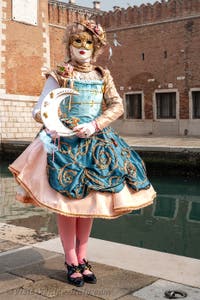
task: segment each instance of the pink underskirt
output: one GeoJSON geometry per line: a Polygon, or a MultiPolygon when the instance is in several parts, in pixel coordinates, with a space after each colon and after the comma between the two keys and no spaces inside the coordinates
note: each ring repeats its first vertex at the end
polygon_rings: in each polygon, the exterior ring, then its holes
{"type": "Polygon", "coordinates": [[[156,194],[152,186],[148,189],[140,190],[139,192],[135,192],[126,185],[124,186],[123,190],[118,193],[99,192],[93,191],[88,196],[83,199],[76,199],[68,198],[50,187],[48,180],[46,169],[47,165],[47,155],[39,138],[36,138],[16,160],[9,166],[9,170],[13,173],[18,183],[22,186],[26,193],[16,193],[16,199],[24,203],[29,203],[34,205],[48,208],[52,211],[69,216],[104,218],[112,219],[131,212],[132,210],[136,210],[152,204],[156,194]]]}

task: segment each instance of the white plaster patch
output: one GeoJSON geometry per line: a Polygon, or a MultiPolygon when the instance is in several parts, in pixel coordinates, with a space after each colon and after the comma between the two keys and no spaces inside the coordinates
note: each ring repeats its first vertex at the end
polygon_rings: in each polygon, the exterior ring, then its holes
{"type": "Polygon", "coordinates": [[[168,88],[173,88],[173,83],[168,83],[168,88]]]}
{"type": "Polygon", "coordinates": [[[45,19],[45,15],[43,11],[42,13],[42,22],[43,34],[42,32],[43,40],[44,40],[43,43],[43,57],[44,67],[49,68],[50,68],[50,50],[49,33],[49,29],[47,23],[45,19]]]}
{"type": "Polygon", "coordinates": [[[4,79],[0,78],[0,84],[3,85],[4,85],[5,81],[4,79]]]}
{"type": "Polygon", "coordinates": [[[2,45],[1,47],[1,51],[6,51],[6,49],[5,45],[2,45]]]}
{"type": "Polygon", "coordinates": [[[184,285],[160,279],[161,280],[158,280],[152,284],[139,290],[131,295],[139,297],[145,300],[158,300],[167,299],[164,294],[166,290],[179,290],[183,291],[187,293],[187,297],[182,299],[193,300],[199,300],[200,298],[200,289],[194,288],[184,285]]]}
{"type": "Polygon", "coordinates": [[[179,76],[178,75],[177,80],[184,80],[185,78],[185,76],[179,76]]]}
{"type": "Polygon", "coordinates": [[[6,29],[6,24],[2,23],[0,25],[0,29],[6,29]]]}
{"type": "MultiPolygon", "coordinates": [[[[1,57],[1,62],[5,62],[5,57],[3,56],[1,57]]],[[[2,48],[6,49],[4,47],[2,47],[2,45],[1,45],[1,51],[2,51],[2,48]]],[[[2,54],[3,55],[3,54],[2,54]]]]}
{"type": "MultiPolygon", "coordinates": [[[[0,100],[15,101],[19,101],[34,102],[38,100],[38,97],[36,96],[19,95],[18,93],[18,95],[14,94],[7,94],[3,93],[3,90],[0,90],[0,100]]],[[[11,103],[8,103],[8,105],[11,105],[11,103]]]]}
{"type": "MultiPolygon", "coordinates": [[[[43,48],[46,49],[47,47],[47,43],[45,42],[43,42],[43,48]]],[[[46,60],[46,57],[45,58],[46,60]]]]}
{"type": "Polygon", "coordinates": [[[3,12],[3,8],[6,8],[7,4],[6,1],[0,1],[0,71],[1,69],[0,76],[0,83],[1,87],[0,92],[5,92],[5,79],[4,77],[5,73],[5,69],[3,65],[3,64],[5,61],[5,54],[6,48],[3,44],[2,42],[6,40],[6,36],[3,30],[6,30],[6,25],[4,22],[4,21],[6,18],[6,14],[7,13],[3,12]]]}
{"type": "Polygon", "coordinates": [[[2,6],[4,8],[8,7],[7,6],[7,2],[5,1],[3,1],[2,6]]]}
{"type": "Polygon", "coordinates": [[[12,3],[12,16],[13,20],[20,22],[27,23],[25,24],[37,25],[38,21],[38,1],[36,0],[26,1],[28,0],[13,0],[12,3]]]}

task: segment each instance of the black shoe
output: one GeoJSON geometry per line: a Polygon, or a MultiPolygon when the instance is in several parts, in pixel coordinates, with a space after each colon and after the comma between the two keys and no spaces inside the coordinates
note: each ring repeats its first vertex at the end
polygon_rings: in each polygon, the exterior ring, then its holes
{"type": "Polygon", "coordinates": [[[83,276],[74,278],[70,276],[76,272],[79,273],[81,273],[81,271],[79,267],[80,266],[75,266],[74,264],[70,265],[65,262],[65,264],[67,268],[68,272],[67,273],[67,277],[68,283],[69,283],[78,287],[80,287],[84,285],[84,281],[83,276]]]}
{"type": "Polygon", "coordinates": [[[83,264],[79,264],[79,267],[83,276],[83,278],[85,282],[95,284],[97,281],[97,279],[95,275],[93,274],[95,273],[88,274],[86,275],[82,273],[86,270],[90,270],[91,272],[91,268],[92,268],[90,264],[84,259],[83,258],[84,263],[83,264]]]}

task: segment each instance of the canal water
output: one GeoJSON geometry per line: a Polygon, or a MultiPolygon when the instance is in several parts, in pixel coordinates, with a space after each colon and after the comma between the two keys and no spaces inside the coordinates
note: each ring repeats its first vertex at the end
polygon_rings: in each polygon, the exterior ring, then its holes
{"type": "MultiPolygon", "coordinates": [[[[166,176],[160,175],[158,171],[156,175],[148,175],[151,181],[158,194],[157,200],[152,205],[145,208],[128,214],[113,220],[95,219],[91,236],[97,238],[154,250],[196,258],[200,259],[200,183],[199,178],[183,176],[166,176]]],[[[35,229],[40,233],[45,232],[57,233],[55,214],[37,207],[22,204],[14,200],[15,194],[16,184],[12,176],[8,170],[8,162],[0,162],[0,222],[23,226],[35,229]]]]}

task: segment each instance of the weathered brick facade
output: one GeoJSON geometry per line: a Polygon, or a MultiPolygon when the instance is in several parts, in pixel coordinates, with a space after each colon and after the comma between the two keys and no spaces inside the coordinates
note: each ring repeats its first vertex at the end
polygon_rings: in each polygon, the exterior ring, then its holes
{"type": "Polygon", "coordinates": [[[97,10],[89,9],[72,4],[67,4],[54,0],[45,0],[39,1],[38,16],[38,24],[34,26],[12,20],[12,0],[1,0],[0,5],[0,101],[1,135],[2,141],[11,140],[31,140],[37,132],[40,126],[32,120],[31,111],[44,83],[41,70],[49,67],[53,68],[65,58],[65,46],[63,42],[66,25],[81,18],[93,17],[106,28],[108,39],[113,50],[113,54],[110,60],[108,59],[109,53],[107,48],[104,55],[99,62],[110,69],[121,96],[125,99],[125,94],[138,93],[142,95],[142,119],[127,119],[125,113],[124,118],[117,121],[115,125],[122,134],[150,134],[181,135],[185,134],[194,135],[200,135],[200,119],[192,119],[192,91],[200,91],[200,65],[199,60],[200,42],[199,38],[200,18],[200,0],[173,0],[157,2],[153,5],[145,5],[103,13],[97,10]],[[159,92],[163,93],[174,92],[176,96],[176,119],[158,119],[156,113],[156,96],[159,92]],[[119,41],[120,45],[114,47],[113,42],[119,41]]]}
{"type": "Polygon", "coordinates": [[[62,3],[58,1],[44,0],[38,2],[38,21],[36,26],[13,20],[12,11],[12,0],[2,0],[0,3],[0,144],[9,141],[31,141],[37,133],[41,125],[36,123],[32,118],[32,109],[36,102],[44,84],[44,77],[42,77],[43,69],[47,69],[55,66],[65,58],[65,47],[63,42],[66,24],[77,20],[83,17],[88,18],[97,11],[77,6],[77,5],[62,3]]]}
{"type": "MultiPolygon", "coordinates": [[[[97,19],[106,28],[108,39],[112,45],[115,38],[122,46],[112,46],[113,50],[113,56],[107,65],[114,76],[117,87],[123,98],[126,93],[136,92],[143,93],[144,99],[144,118],[141,120],[134,120],[126,119],[126,114],[123,120],[118,121],[118,127],[120,132],[124,134],[158,134],[177,135],[181,134],[199,135],[200,129],[200,119],[193,120],[191,111],[192,107],[191,91],[194,89],[200,91],[200,64],[199,60],[200,42],[199,36],[200,30],[200,1],[196,0],[173,0],[160,3],[157,2],[153,5],[143,5],[139,7],[128,8],[127,10],[119,9],[114,12],[110,12],[102,16],[98,16],[97,19]],[[156,118],[156,113],[155,92],[176,92],[177,111],[176,118],[172,120],[161,120],[156,118]]],[[[106,60],[102,63],[106,64],[106,60]]]]}
{"type": "Polygon", "coordinates": [[[1,44],[1,49],[3,45],[3,51],[0,50],[1,54],[1,71],[0,104],[1,138],[2,142],[9,140],[15,140],[28,141],[32,140],[38,131],[40,125],[33,121],[31,112],[33,107],[42,88],[44,80],[42,79],[41,72],[41,68],[44,66],[49,66],[50,62],[48,41],[49,43],[48,22],[48,7],[45,1],[38,1],[39,5],[38,10],[38,22],[37,27],[12,20],[12,0],[2,0],[0,4],[1,17],[0,22],[3,33],[1,44]]]}

